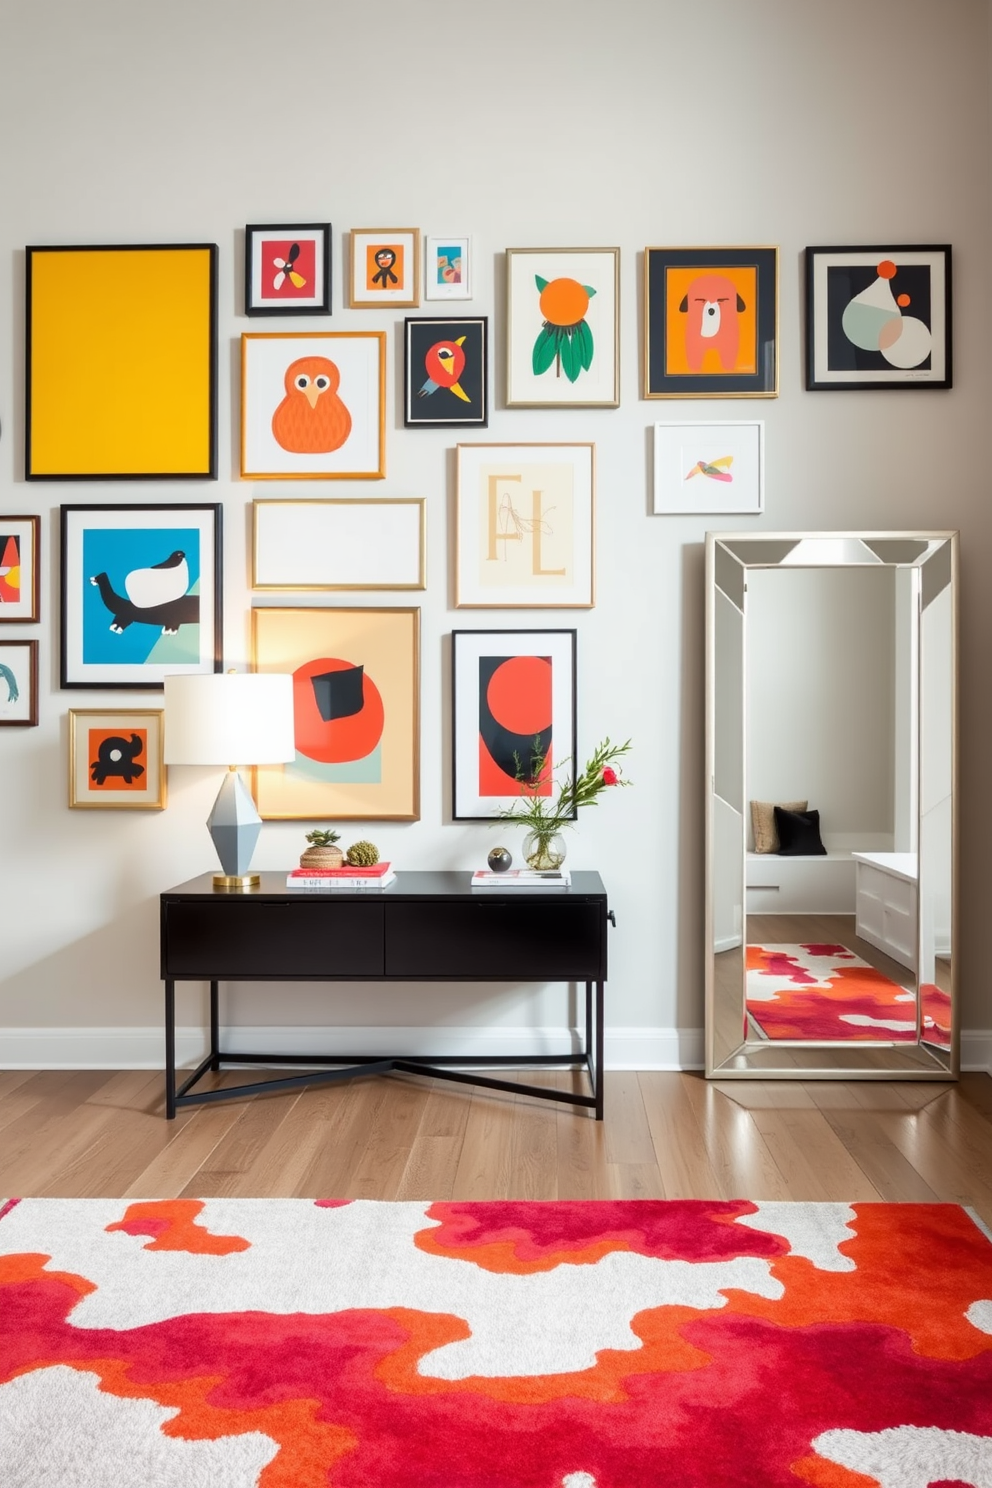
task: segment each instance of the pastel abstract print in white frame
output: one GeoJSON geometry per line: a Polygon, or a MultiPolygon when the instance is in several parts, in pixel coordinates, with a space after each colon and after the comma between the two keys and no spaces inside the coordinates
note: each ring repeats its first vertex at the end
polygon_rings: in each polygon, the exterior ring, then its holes
{"type": "Polygon", "coordinates": [[[764,420],[716,422],[663,422],[654,425],[654,510],[655,514],[758,514],[764,509],[764,420]]]}
{"type": "Polygon", "coordinates": [[[450,234],[426,237],[424,292],[424,300],[467,300],[472,298],[472,240],[470,236],[450,234]]]}

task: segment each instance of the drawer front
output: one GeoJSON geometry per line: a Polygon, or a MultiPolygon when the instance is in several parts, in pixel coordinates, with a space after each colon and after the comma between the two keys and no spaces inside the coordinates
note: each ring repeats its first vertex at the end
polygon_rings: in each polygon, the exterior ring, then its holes
{"type": "Polygon", "coordinates": [[[916,885],[872,865],[859,864],[858,891],[871,895],[903,914],[909,915],[915,913],[916,899],[916,885]]]}
{"type": "Polygon", "coordinates": [[[257,900],[229,897],[206,900],[168,903],[165,908],[162,939],[162,971],[164,977],[264,978],[378,976],[383,974],[383,903],[341,902],[308,896],[304,899],[257,900]]]}
{"type": "Polygon", "coordinates": [[[485,890],[476,897],[445,902],[390,903],[386,924],[385,975],[391,977],[418,979],[445,978],[472,980],[598,980],[606,978],[605,907],[599,903],[538,900],[530,898],[516,902],[484,898],[485,890]]]}

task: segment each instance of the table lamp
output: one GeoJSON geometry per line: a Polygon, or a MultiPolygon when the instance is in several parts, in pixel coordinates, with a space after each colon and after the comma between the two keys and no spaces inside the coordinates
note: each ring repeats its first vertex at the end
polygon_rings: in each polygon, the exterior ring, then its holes
{"type": "Polygon", "coordinates": [[[224,674],[170,675],[164,681],[165,731],[165,764],[227,765],[228,771],[206,823],[224,871],[213,878],[215,889],[240,890],[258,886],[261,876],[248,870],[262,824],[252,798],[236,767],[289,762],[295,757],[292,675],[231,672],[224,674]]]}

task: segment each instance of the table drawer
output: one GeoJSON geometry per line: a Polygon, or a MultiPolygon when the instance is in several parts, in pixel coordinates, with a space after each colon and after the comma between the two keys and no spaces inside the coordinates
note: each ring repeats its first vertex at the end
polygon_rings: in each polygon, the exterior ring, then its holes
{"type": "Polygon", "coordinates": [[[341,902],[308,896],[303,899],[254,900],[248,897],[165,903],[162,941],[163,977],[270,978],[333,978],[383,975],[383,904],[379,902],[341,902]]]}
{"type": "Polygon", "coordinates": [[[488,889],[471,898],[459,901],[410,903],[401,901],[390,903],[385,932],[385,976],[401,978],[455,978],[469,980],[598,980],[606,978],[605,904],[554,899],[490,899],[488,889]]]}

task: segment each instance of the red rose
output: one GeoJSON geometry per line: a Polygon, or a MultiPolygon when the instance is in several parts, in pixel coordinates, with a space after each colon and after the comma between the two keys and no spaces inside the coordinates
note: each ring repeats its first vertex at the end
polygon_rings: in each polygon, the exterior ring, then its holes
{"type": "Polygon", "coordinates": [[[604,785],[611,786],[618,784],[618,777],[616,772],[612,767],[608,766],[604,768],[602,777],[604,785]]]}

